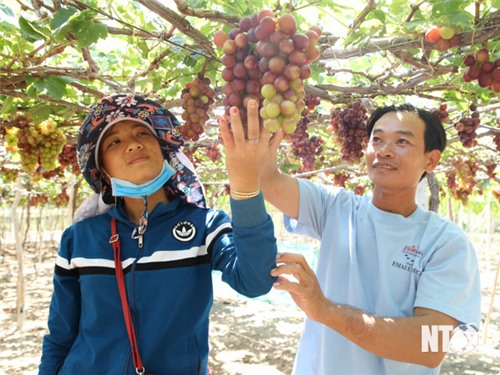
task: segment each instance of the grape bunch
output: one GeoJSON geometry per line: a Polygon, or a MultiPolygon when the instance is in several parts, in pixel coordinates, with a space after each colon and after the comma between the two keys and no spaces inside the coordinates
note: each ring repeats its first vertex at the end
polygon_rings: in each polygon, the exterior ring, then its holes
{"type": "Polygon", "coordinates": [[[344,173],[335,173],[333,177],[333,185],[340,187],[346,188],[346,182],[349,180],[350,176],[344,173]]]}
{"type": "Polygon", "coordinates": [[[29,200],[28,202],[29,206],[34,207],[36,207],[47,203],[49,199],[48,195],[46,194],[32,194],[29,196],[29,200]]]}
{"type": "Polygon", "coordinates": [[[330,125],[327,129],[328,132],[333,134],[332,139],[336,142],[342,145],[341,152],[343,162],[354,163],[359,162],[363,156],[368,139],[366,130],[368,118],[367,111],[360,101],[356,101],[345,108],[334,108],[331,112],[331,116],[330,125]]]}
{"type": "Polygon", "coordinates": [[[61,167],[63,169],[67,167],[71,172],[77,176],[81,174],[81,171],[78,164],[76,150],[76,145],[72,144],[65,144],[61,152],[58,156],[58,160],[61,167]]]}
{"type": "Polygon", "coordinates": [[[439,108],[431,110],[431,111],[434,115],[440,119],[443,124],[447,124],[450,123],[449,114],[447,104],[444,103],[439,106],[439,108]]]}
{"type": "Polygon", "coordinates": [[[291,136],[291,146],[292,153],[300,159],[302,163],[302,168],[296,172],[304,172],[316,170],[316,157],[319,156],[321,161],[325,159],[321,155],[323,151],[324,140],[317,136],[309,136],[308,131],[308,125],[311,121],[309,116],[310,111],[314,110],[315,106],[319,104],[319,98],[308,93],[305,97],[305,107],[302,112],[302,118],[298,121],[296,130],[291,136]]]}
{"type": "Polygon", "coordinates": [[[208,112],[209,106],[213,104],[215,100],[216,92],[211,86],[210,79],[200,74],[194,81],[188,83],[182,92],[182,107],[184,111],[181,116],[185,123],[178,128],[185,140],[190,140],[197,141],[204,130],[204,126],[209,117],[208,112]]]}
{"type": "Polygon", "coordinates": [[[7,168],[3,166],[1,167],[0,168],[0,175],[3,177],[4,183],[12,183],[16,181],[19,173],[19,169],[7,168]]]}
{"type": "Polygon", "coordinates": [[[320,98],[312,94],[307,93],[304,100],[308,111],[313,111],[320,103],[320,98]]]}
{"type": "Polygon", "coordinates": [[[469,108],[472,112],[470,115],[464,113],[458,121],[454,125],[454,126],[458,133],[461,142],[464,147],[469,148],[476,146],[478,143],[476,139],[477,135],[476,131],[480,124],[479,112],[477,112],[477,107],[475,104],[471,104],[469,108]]]}
{"type": "Polygon", "coordinates": [[[49,171],[56,168],[57,157],[66,141],[66,137],[61,129],[58,128],[56,123],[50,119],[44,121],[37,125],[33,124],[30,118],[26,114],[17,113],[11,121],[12,125],[19,129],[13,132],[17,135],[16,145],[21,157],[21,163],[23,170],[27,173],[34,173],[40,165],[43,170],[49,171]]]}
{"type": "Polygon", "coordinates": [[[49,179],[58,178],[63,178],[64,176],[64,170],[60,166],[55,168],[55,169],[50,170],[46,170],[39,165],[32,178],[33,181],[37,181],[41,179],[42,178],[49,180],[49,179]]]}
{"type": "Polygon", "coordinates": [[[500,57],[494,61],[490,61],[489,51],[483,47],[474,54],[470,54],[465,57],[463,62],[468,68],[463,75],[464,82],[469,82],[477,80],[480,87],[487,88],[489,87],[493,92],[498,93],[500,92],[500,57]]]}
{"type": "Polygon", "coordinates": [[[225,112],[228,116],[231,105],[238,107],[244,124],[246,123],[246,106],[249,99],[258,100],[263,125],[271,132],[277,132],[280,128],[287,134],[292,134],[295,130],[305,104],[304,80],[310,77],[311,73],[309,62],[319,59],[320,53],[317,43],[322,33],[322,29],[315,25],[303,34],[298,31],[295,18],[289,12],[277,17],[272,10],[263,10],[258,14],[241,18],[238,27],[233,28],[228,34],[221,30],[214,34],[214,43],[223,50],[222,63],[224,67],[221,78],[226,82],[223,88],[225,112]]]}
{"type": "Polygon", "coordinates": [[[323,151],[324,140],[315,135],[310,137],[307,131],[307,124],[311,121],[307,116],[300,119],[297,125],[297,129],[293,134],[291,138],[291,150],[294,155],[300,158],[302,164],[302,168],[296,172],[304,172],[316,170],[316,157],[321,155],[323,151]]]}
{"type": "Polygon", "coordinates": [[[461,45],[463,41],[460,36],[456,34],[456,30],[454,28],[445,26],[439,26],[435,25],[426,31],[425,35],[425,39],[430,43],[432,43],[437,50],[442,52],[452,47],[457,47],[461,45]]]}
{"type": "Polygon", "coordinates": [[[67,194],[66,187],[63,187],[61,193],[56,195],[53,200],[54,203],[56,207],[65,207],[68,205],[69,201],[69,195],[67,194]]]}
{"type": "Polygon", "coordinates": [[[494,160],[489,160],[485,162],[484,165],[486,168],[486,173],[489,179],[494,180],[496,177],[496,172],[495,172],[497,165],[494,160]]]}
{"type": "Polygon", "coordinates": [[[206,148],[206,155],[214,162],[218,161],[222,156],[217,144],[212,144],[212,145],[206,148]]]}
{"type": "Polygon", "coordinates": [[[452,160],[452,164],[453,168],[452,171],[447,173],[447,185],[454,199],[461,200],[464,205],[468,203],[468,198],[477,184],[475,177],[479,168],[479,162],[469,157],[459,155],[452,160]]]}

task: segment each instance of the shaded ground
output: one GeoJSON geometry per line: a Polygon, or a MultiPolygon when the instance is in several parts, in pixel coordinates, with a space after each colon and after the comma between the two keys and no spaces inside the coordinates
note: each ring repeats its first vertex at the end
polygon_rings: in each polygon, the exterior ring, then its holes
{"type": "MultiPolygon", "coordinates": [[[[272,303],[261,300],[251,300],[241,297],[227,296],[223,288],[215,287],[216,297],[212,312],[210,333],[211,341],[210,366],[214,375],[224,374],[233,375],[285,375],[290,374],[303,323],[303,314],[290,303],[272,303]]],[[[41,352],[41,340],[46,331],[46,322],[52,284],[52,275],[56,250],[56,243],[44,246],[45,251],[40,262],[33,246],[28,245],[24,254],[24,269],[26,293],[22,330],[17,330],[16,297],[16,288],[18,268],[14,247],[3,245],[0,251],[0,374],[36,374],[41,352]]],[[[481,343],[480,347],[473,352],[464,354],[449,354],[445,360],[441,374],[446,375],[481,374],[500,374],[500,297],[497,296],[488,327],[486,344],[481,343]]],[[[483,323],[490,304],[495,268],[490,264],[482,270],[483,288],[483,323]]]]}

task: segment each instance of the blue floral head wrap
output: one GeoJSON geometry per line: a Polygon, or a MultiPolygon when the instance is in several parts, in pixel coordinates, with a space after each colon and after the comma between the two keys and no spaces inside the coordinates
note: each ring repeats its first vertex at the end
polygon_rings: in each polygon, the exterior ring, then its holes
{"type": "Polygon", "coordinates": [[[129,94],[116,94],[101,99],[90,111],[84,120],[79,130],[77,145],[78,162],[84,177],[94,191],[101,194],[104,202],[110,205],[114,200],[111,193],[111,185],[108,177],[100,171],[99,160],[99,147],[102,137],[109,128],[118,122],[126,120],[133,120],[147,126],[158,138],[161,148],[164,157],[176,172],[172,178],[164,185],[169,198],[180,197],[185,201],[204,208],[206,204],[203,188],[190,161],[181,151],[184,141],[182,135],[178,130],[179,122],[168,110],[158,103],[142,97],[129,94]]]}

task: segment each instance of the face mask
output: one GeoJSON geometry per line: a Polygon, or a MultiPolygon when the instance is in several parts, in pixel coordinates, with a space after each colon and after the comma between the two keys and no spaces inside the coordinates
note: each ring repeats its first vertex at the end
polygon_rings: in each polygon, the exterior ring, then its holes
{"type": "Polygon", "coordinates": [[[137,184],[121,179],[111,177],[112,195],[118,197],[127,197],[142,198],[151,195],[157,191],[174,175],[175,171],[165,159],[162,170],[158,176],[154,179],[141,184],[137,184]]]}

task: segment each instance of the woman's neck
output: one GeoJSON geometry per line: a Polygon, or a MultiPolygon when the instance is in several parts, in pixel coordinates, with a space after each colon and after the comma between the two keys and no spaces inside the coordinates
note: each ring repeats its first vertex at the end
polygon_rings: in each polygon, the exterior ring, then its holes
{"type": "MultiPolygon", "coordinates": [[[[124,208],[130,220],[134,223],[138,223],[141,216],[144,210],[144,202],[142,198],[138,199],[136,198],[124,197],[124,208]]],[[[148,213],[152,212],[158,203],[169,203],[165,190],[163,187],[157,191],[153,194],[147,197],[148,213]]]]}

